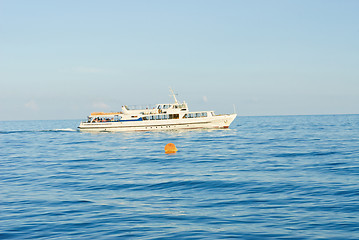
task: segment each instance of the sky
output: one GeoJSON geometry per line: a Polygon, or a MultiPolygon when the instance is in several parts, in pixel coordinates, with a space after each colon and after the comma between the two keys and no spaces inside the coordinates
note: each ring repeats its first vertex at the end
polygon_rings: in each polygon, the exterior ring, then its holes
{"type": "Polygon", "coordinates": [[[122,105],[141,105],[172,102],[169,92],[169,87],[173,88],[179,100],[188,102],[190,110],[214,110],[218,113],[233,113],[233,104],[239,116],[332,114],[359,114],[359,1],[353,0],[246,0],[177,0],[128,1],[114,0],[61,0],[56,1],[38,0],[0,0],[0,120],[22,120],[83,119],[93,111],[119,111],[122,105]]]}

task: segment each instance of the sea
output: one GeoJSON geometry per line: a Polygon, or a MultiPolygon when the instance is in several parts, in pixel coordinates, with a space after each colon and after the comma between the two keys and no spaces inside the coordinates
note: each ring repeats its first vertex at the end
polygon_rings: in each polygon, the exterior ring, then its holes
{"type": "Polygon", "coordinates": [[[150,132],[92,133],[77,131],[80,120],[28,121],[0,121],[0,239],[225,239],[359,239],[359,115],[314,115],[310,116],[287,116],[237,117],[228,130],[197,130],[150,132]],[[164,148],[167,143],[174,143],[179,151],[173,154],[165,154],[164,148]]]}

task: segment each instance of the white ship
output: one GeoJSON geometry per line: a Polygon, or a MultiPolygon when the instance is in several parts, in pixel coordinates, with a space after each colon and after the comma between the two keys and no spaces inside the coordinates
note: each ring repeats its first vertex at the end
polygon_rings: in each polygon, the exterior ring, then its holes
{"type": "Polygon", "coordinates": [[[81,122],[78,128],[84,131],[146,131],[161,130],[184,129],[198,129],[205,128],[209,129],[214,128],[228,128],[235,118],[236,118],[237,114],[233,113],[234,114],[215,115],[214,111],[202,111],[190,112],[187,105],[183,100],[182,104],[178,102],[171,88],[171,92],[174,99],[174,103],[166,104],[157,104],[154,108],[136,109],[131,109],[126,106],[122,106],[122,112],[109,112],[111,113],[97,112],[92,113],[88,117],[87,121],[81,122]]]}

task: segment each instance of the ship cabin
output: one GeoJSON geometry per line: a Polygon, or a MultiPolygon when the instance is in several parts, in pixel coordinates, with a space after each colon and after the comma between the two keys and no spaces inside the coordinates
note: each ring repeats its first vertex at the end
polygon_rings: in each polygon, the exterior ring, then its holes
{"type": "Polygon", "coordinates": [[[178,103],[170,104],[157,104],[156,106],[157,111],[158,109],[158,113],[173,113],[184,112],[188,112],[188,107],[186,103],[184,101],[182,104],[178,103]]]}
{"type": "Polygon", "coordinates": [[[201,118],[209,117],[214,116],[214,111],[189,112],[187,104],[184,101],[183,103],[165,104],[157,104],[154,108],[138,109],[131,109],[127,106],[122,106],[122,112],[112,112],[108,113],[100,112],[93,112],[88,118],[87,123],[115,122],[137,121],[158,120],[186,119],[201,118]]]}
{"type": "Polygon", "coordinates": [[[158,104],[153,107],[148,107],[140,109],[136,109],[135,107],[122,106],[122,111],[124,114],[124,119],[134,118],[132,116],[150,115],[157,114],[177,114],[188,112],[188,107],[187,105],[184,101],[183,103],[163,104],[158,104]]]}
{"type": "Polygon", "coordinates": [[[145,116],[142,117],[142,120],[165,120],[180,119],[184,119],[203,118],[210,117],[215,115],[213,111],[203,111],[199,112],[192,112],[182,113],[178,113],[170,114],[172,113],[166,114],[168,113],[164,114],[162,113],[160,114],[156,114],[145,116]]]}

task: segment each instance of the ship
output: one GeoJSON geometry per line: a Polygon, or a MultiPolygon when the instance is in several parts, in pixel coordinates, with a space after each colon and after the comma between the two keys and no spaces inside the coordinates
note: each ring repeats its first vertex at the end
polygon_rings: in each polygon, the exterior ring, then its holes
{"type": "Polygon", "coordinates": [[[221,114],[217,115],[212,111],[189,111],[188,105],[185,101],[181,102],[178,101],[172,89],[170,89],[171,95],[175,101],[171,103],[157,104],[153,107],[148,107],[137,109],[131,108],[126,105],[122,106],[120,112],[93,112],[87,117],[87,121],[82,121],[78,127],[82,131],[109,132],[128,131],[153,131],[168,130],[191,129],[224,129],[229,128],[230,124],[233,122],[237,115],[236,113],[228,114],[221,114]]]}

